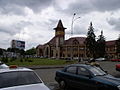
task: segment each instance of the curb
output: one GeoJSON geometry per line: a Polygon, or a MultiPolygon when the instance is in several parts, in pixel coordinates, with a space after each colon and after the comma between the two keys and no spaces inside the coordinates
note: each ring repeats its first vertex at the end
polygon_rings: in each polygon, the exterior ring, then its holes
{"type": "Polygon", "coordinates": [[[39,67],[27,67],[25,68],[36,69],[53,69],[60,68],[64,68],[66,66],[39,66],[41,67],[37,66],[39,67]]]}

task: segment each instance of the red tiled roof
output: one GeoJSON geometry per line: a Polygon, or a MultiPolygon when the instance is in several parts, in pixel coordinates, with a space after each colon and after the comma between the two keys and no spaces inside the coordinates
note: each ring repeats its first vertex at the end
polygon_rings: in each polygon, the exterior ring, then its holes
{"type": "Polygon", "coordinates": [[[71,45],[72,44],[74,40],[76,40],[80,43],[78,44],[84,44],[84,42],[86,38],[87,37],[71,37],[73,38],[69,38],[67,41],[66,39],[64,44],[67,45],[71,45]]]}
{"type": "Polygon", "coordinates": [[[44,47],[44,45],[39,45],[35,48],[39,48],[43,49],[44,47]]]}
{"type": "Polygon", "coordinates": [[[117,40],[113,40],[111,41],[106,41],[106,46],[108,46],[115,45],[116,41],[117,40]]]}
{"type": "MultiPolygon", "coordinates": [[[[78,44],[84,44],[86,37],[71,37],[73,38],[69,38],[69,39],[64,41],[64,45],[72,45],[74,40],[76,40],[80,43],[78,44]]],[[[56,44],[56,37],[53,37],[49,42],[43,45],[39,45],[35,48],[39,48],[38,47],[43,49],[45,46],[46,45],[48,44],[51,45],[55,46],[56,44]]],[[[106,41],[106,46],[108,46],[115,45],[116,41],[117,40],[113,40],[111,41],[106,41]]]]}
{"type": "MultiPolygon", "coordinates": [[[[68,40],[65,40],[64,45],[71,45],[72,44],[74,40],[76,40],[80,43],[78,44],[84,44],[84,42],[86,38],[87,37],[71,37],[73,38],[69,38],[68,40]]],[[[46,46],[46,44],[53,45],[55,46],[56,44],[56,37],[53,37],[49,42],[45,44],[46,46]]]]}
{"type": "Polygon", "coordinates": [[[49,42],[44,45],[48,44],[51,45],[56,45],[56,37],[53,37],[49,42]]]}

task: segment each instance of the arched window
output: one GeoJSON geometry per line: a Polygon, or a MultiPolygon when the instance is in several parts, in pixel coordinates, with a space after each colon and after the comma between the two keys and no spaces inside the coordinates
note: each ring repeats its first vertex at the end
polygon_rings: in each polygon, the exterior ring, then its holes
{"type": "Polygon", "coordinates": [[[76,39],[73,41],[73,45],[79,45],[79,43],[76,39]]]}

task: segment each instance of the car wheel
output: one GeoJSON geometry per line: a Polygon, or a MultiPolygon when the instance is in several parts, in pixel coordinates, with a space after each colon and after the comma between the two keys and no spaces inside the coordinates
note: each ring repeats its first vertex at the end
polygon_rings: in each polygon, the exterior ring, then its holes
{"type": "Polygon", "coordinates": [[[59,82],[59,87],[64,90],[66,89],[66,82],[62,80],[62,81],[59,82]]]}

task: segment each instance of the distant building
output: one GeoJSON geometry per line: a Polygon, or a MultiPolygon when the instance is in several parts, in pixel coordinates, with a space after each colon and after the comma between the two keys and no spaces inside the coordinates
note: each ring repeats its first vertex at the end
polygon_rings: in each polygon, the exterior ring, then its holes
{"type": "Polygon", "coordinates": [[[106,41],[106,55],[110,58],[120,58],[120,52],[118,55],[117,53],[116,40],[111,40],[113,41],[106,41]]]}
{"type": "Polygon", "coordinates": [[[22,48],[24,51],[25,47],[25,41],[16,40],[12,40],[11,43],[11,48],[17,48],[21,50],[22,48]]]}
{"type": "Polygon", "coordinates": [[[10,52],[4,52],[3,55],[3,57],[10,57],[8,58],[17,57],[17,59],[20,55],[20,53],[10,52]]]}
{"type": "MultiPolygon", "coordinates": [[[[85,42],[86,37],[72,37],[67,40],[65,40],[65,29],[66,29],[63,25],[61,20],[60,19],[56,28],[54,28],[55,32],[55,36],[47,43],[43,45],[38,45],[36,48],[37,52],[37,56],[41,57],[54,58],[65,58],[69,59],[73,58],[71,59],[87,58],[86,53],[86,47],[84,42],[85,42]]],[[[119,56],[116,54],[116,40],[112,40],[114,41],[107,41],[106,44],[106,56],[110,58],[115,58],[119,57],[120,58],[120,54],[119,56]]]]}
{"type": "Polygon", "coordinates": [[[43,45],[38,45],[36,49],[37,49],[37,56],[52,58],[70,58],[68,59],[72,58],[85,57],[86,57],[85,49],[85,45],[84,42],[86,38],[87,37],[74,37],[70,38],[67,40],[65,40],[65,29],[66,29],[63,25],[61,20],[60,19],[56,28],[54,28],[55,32],[55,36],[47,43],[43,45]]]}

